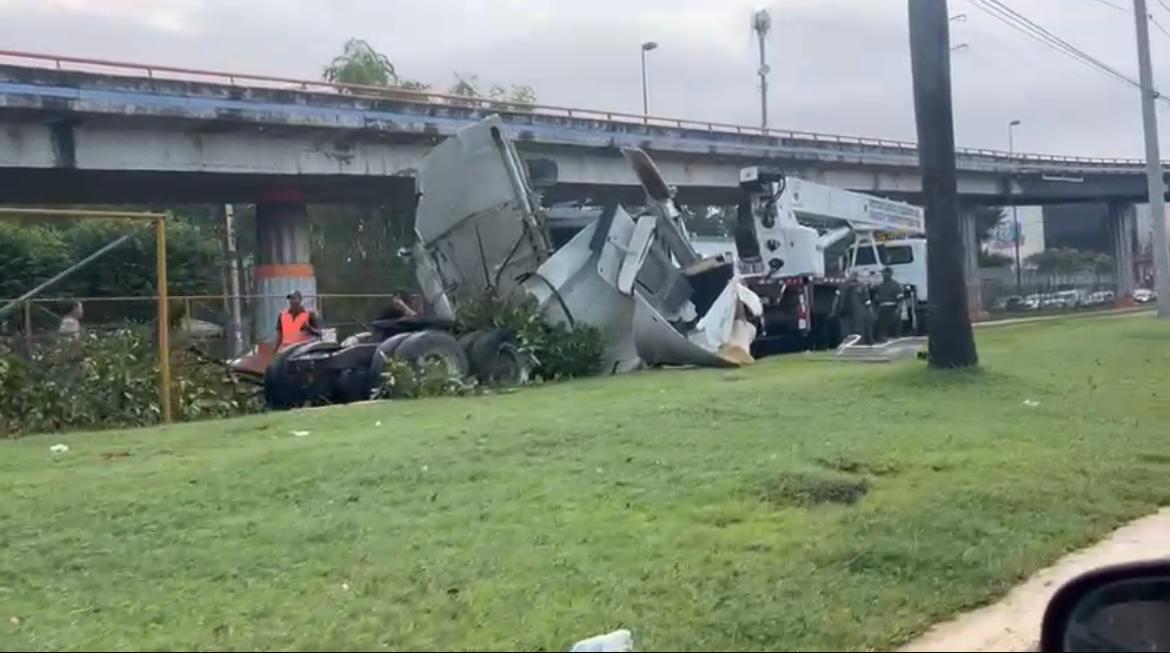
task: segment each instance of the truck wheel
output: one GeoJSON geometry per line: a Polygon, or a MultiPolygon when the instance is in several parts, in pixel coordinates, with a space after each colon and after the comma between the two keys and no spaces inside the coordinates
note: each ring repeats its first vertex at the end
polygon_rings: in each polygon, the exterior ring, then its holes
{"type": "Polygon", "coordinates": [[[468,376],[469,365],[467,356],[456,339],[448,333],[435,330],[427,330],[412,334],[394,351],[394,358],[408,362],[416,367],[433,362],[444,365],[448,375],[462,377],[468,376]]]}
{"type": "Polygon", "coordinates": [[[459,336],[458,341],[460,347],[468,357],[471,362],[471,367],[474,374],[475,367],[474,363],[471,359],[471,349],[477,339],[486,332],[482,330],[475,330],[459,336]]]}
{"type": "Polygon", "coordinates": [[[292,346],[277,355],[265,370],[263,381],[263,391],[265,403],[268,408],[274,410],[286,410],[302,406],[309,398],[309,393],[305,385],[304,380],[293,376],[287,365],[290,358],[306,350],[317,342],[308,342],[292,346]]]}
{"type": "Polygon", "coordinates": [[[395,357],[396,350],[409,338],[416,334],[412,332],[397,334],[384,341],[373,354],[368,371],[366,384],[369,389],[369,397],[375,398],[381,395],[382,377],[385,370],[386,362],[391,358],[395,357]]]}
{"type": "Polygon", "coordinates": [[[525,356],[520,352],[515,334],[511,329],[495,329],[484,332],[473,341],[468,353],[472,372],[480,382],[489,385],[510,386],[521,385],[528,380],[529,366],[525,356]]]}

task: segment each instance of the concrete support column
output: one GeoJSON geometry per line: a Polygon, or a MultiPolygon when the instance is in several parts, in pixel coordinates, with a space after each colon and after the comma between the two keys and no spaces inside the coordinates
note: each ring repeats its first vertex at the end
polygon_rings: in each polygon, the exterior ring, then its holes
{"type": "Polygon", "coordinates": [[[303,197],[297,191],[278,190],[265,193],[257,204],[256,213],[257,243],[256,259],[252,274],[256,294],[260,296],[256,304],[253,327],[257,342],[274,340],[275,326],[280,312],[287,304],[286,295],[295,290],[302,292],[306,308],[319,312],[316,280],[310,257],[310,234],[306,208],[303,197]]]}
{"type": "Polygon", "coordinates": [[[978,257],[979,247],[975,214],[969,207],[960,206],[960,226],[963,249],[964,275],[966,280],[968,301],[968,313],[973,320],[981,318],[984,313],[982,298],[982,285],[979,273],[978,257]]]}
{"type": "Polygon", "coordinates": [[[1119,303],[1126,304],[1130,302],[1135,288],[1134,265],[1134,247],[1136,236],[1136,207],[1131,203],[1111,202],[1108,207],[1109,213],[1109,221],[1117,299],[1119,303]]]}

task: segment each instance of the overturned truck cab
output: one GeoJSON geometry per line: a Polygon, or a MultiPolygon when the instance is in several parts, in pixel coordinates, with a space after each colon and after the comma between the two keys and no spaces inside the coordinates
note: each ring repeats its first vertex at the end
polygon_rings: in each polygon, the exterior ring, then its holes
{"type": "Polygon", "coordinates": [[[499,119],[494,116],[462,130],[427,153],[420,168],[414,263],[424,297],[440,318],[456,319],[460,300],[492,293],[505,300],[534,299],[549,323],[589,324],[603,331],[606,343],[604,369],[615,374],[653,365],[737,366],[751,361],[750,348],[762,310],[760,299],[741,282],[734,257],[701,257],[691,245],[669,187],[650,158],[638,148],[622,151],[647,194],[646,206],[635,215],[616,204],[607,206],[558,249],[550,236],[553,227],[530,180],[528,167],[508,138],[499,119]]]}

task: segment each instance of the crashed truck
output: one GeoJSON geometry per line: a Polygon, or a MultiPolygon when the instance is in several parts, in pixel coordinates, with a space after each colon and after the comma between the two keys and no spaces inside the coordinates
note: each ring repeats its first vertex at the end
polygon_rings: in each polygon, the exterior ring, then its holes
{"type": "Polygon", "coordinates": [[[427,153],[418,172],[417,240],[411,253],[429,316],[375,321],[374,330],[341,343],[313,342],[296,346],[277,355],[264,373],[264,393],[270,408],[290,408],[311,401],[342,402],[371,397],[391,358],[415,364],[426,361],[442,362],[450,372],[490,382],[518,382],[525,376],[513,335],[499,330],[461,334],[455,332],[460,300],[491,294],[506,299],[531,298],[549,323],[586,324],[600,329],[604,338],[603,370],[617,374],[647,366],[670,365],[733,367],[752,361],[750,349],[763,308],[758,296],[740,281],[735,256],[701,257],[692,246],[669,187],[650,158],[639,149],[622,151],[647,194],[646,205],[634,215],[618,205],[607,206],[596,219],[566,235],[564,225],[552,225],[530,180],[529,168],[506,136],[499,118],[493,117],[463,129],[427,153]],[[554,246],[553,230],[564,243],[554,246]]]}

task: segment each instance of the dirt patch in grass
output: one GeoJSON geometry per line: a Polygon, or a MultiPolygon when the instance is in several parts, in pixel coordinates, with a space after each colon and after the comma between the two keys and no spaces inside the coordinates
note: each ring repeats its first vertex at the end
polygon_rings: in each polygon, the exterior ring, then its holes
{"type": "Polygon", "coordinates": [[[1170,454],[1150,453],[1138,455],[1138,459],[1143,462],[1160,465],[1170,465],[1170,454]]]}
{"type": "Polygon", "coordinates": [[[855,504],[867,494],[870,488],[869,482],[863,478],[856,478],[843,475],[824,472],[782,472],[772,477],[763,483],[761,489],[761,498],[774,505],[786,507],[809,507],[826,504],[851,505],[855,504]]]}
{"type": "Polygon", "coordinates": [[[818,458],[814,460],[817,465],[825,469],[853,475],[888,476],[895,475],[901,472],[903,468],[900,464],[888,461],[871,461],[855,459],[847,456],[836,455],[823,458],[818,458]]]}

